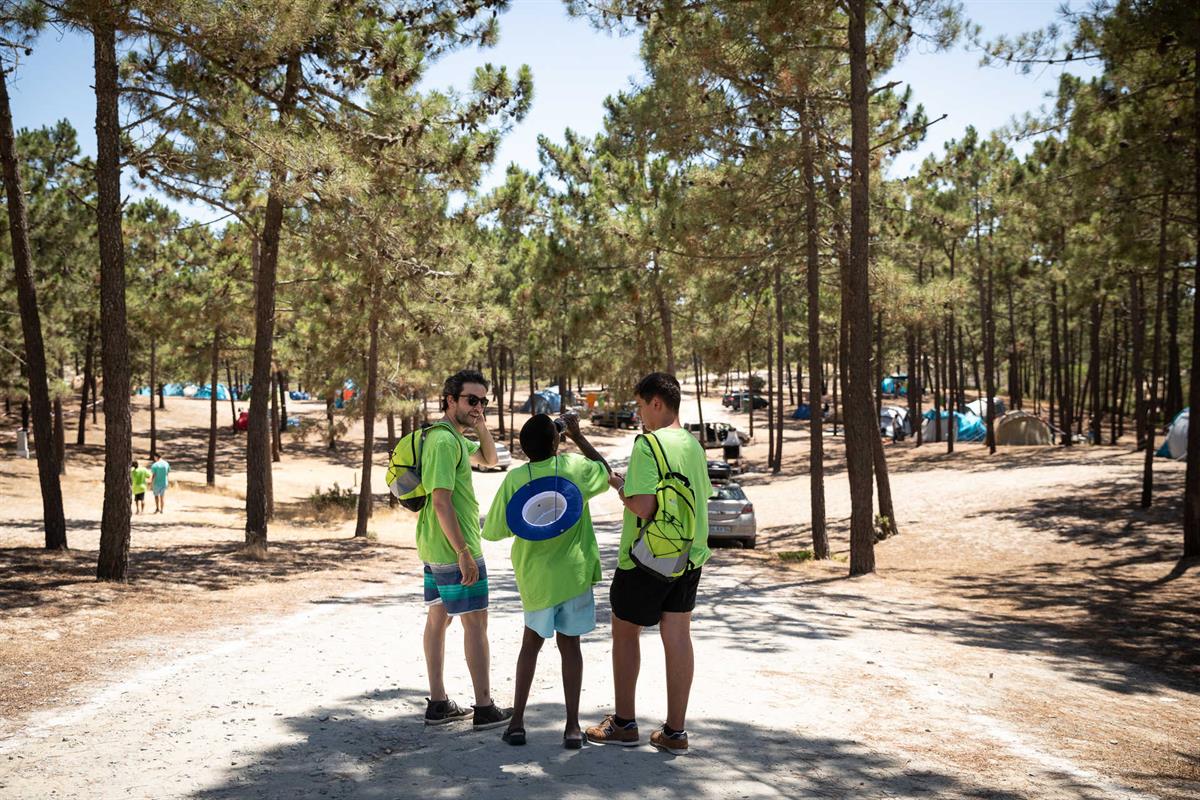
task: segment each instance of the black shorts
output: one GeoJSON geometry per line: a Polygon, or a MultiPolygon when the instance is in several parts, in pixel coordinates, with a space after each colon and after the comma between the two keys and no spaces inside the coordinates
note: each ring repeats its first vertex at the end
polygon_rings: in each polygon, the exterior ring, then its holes
{"type": "Polygon", "coordinates": [[[686,613],[694,610],[701,569],[697,568],[690,570],[673,582],[666,582],[636,567],[632,569],[617,569],[610,586],[610,603],[612,614],[623,621],[645,627],[657,625],[660,621],[663,613],[686,613]]]}
{"type": "Polygon", "coordinates": [[[134,500],[140,502],[144,501],[145,492],[134,493],[134,500]]]}

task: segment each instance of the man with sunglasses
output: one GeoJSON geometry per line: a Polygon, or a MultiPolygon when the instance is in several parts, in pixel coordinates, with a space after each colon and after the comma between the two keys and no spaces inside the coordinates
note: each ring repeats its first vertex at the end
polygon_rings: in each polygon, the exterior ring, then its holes
{"type": "Polygon", "coordinates": [[[430,690],[425,718],[426,725],[441,725],[472,715],[475,730],[484,730],[507,724],[513,710],[497,708],[490,693],[490,657],[487,631],[488,581],[480,543],[479,507],[473,489],[470,465],[495,466],[497,459],[495,445],[485,421],[488,383],[477,370],[463,370],[445,380],[442,395],[443,417],[424,434],[421,459],[421,480],[429,499],[419,513],[416,532],[417,551],[424,564],[424,597],[428,610],[423,642],[430,690]],[[448,697],[443,681],[446,631],[455,617],[461,618],[464,634],[464,652],[475,692],[473,710],[464,709],[448,697]],[[465,429],[474,429],[479,443],[466,439],[462,434],[465,429]]]}

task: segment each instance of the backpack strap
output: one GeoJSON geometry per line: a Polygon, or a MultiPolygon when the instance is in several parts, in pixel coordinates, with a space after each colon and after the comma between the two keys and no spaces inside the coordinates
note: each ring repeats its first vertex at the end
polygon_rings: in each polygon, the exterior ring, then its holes
{"type": "Polygon", "coordinates": [[[651,433],[639,434],[638,438],[643,439],[647,443],[655,460],[656,467],[658,471],[660,480],[673,471],[670,466],[660,442],[655,434],[651,433]]]}
{"type": "MultiPolygon", "coordinates": [[[[423,443],[424,438],[436,428],[442,428],[452,433],[454,433],[449,424],[440,420],[420,429],[420,434],[417,439],[416,444],[415,460],[419,468],[422,463],[423,443]]],[[[461,465],[462,457],[462,447],[460,442],[458,450],[458,458],[456,462],[456,469],[461,465]]]]}

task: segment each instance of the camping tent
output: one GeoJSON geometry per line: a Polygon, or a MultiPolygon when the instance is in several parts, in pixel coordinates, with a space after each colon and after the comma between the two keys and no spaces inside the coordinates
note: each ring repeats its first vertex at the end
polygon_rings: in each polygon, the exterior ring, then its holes
{"type": "Polygon", "coordinates": [[[1181,460],[1187,457],[1187,442],[1189,423],[1189,409],[1184,409],[1174,419],[1170,425],[1163,445],[1158,454],[1166,456],[1176,460],[1181,460]]]}
{"type": "Polygon", "coordinates": [[[881,410],[879,423],[881,435],[891,438],[901,439],[911,434],[911,427],[909,423],[907,409],[899,406],[884,406],[881,410]]]}
{"type": "MultiPolygon", "coordinates": [[[[535,393],[533,400],[536,407],[532,413],[543,413],[547,414],[560,412],[561,406],[561,398],[558,393],[549,389],[544,389],[535,393]]],[[[520,410],[526,414],[531,412],[529,399],[527,399],[520,410]]]]}
{"type": "Polygon", "coordinates": [[[983,442],[986,437],[986,429],[982,420],[973,414],[954,413],[955,425],[951,428],[949,424],[949,412],[942,411],[941,437],[939,438],[933,410],[925,412],[922,428],[922,440],[930,442],[945,441],[949,436],[953,436],[955,441],[964,442],[983,442]]]}
{"type": "Polygon", "coordinates": [[[805,404],[800,404],[792,414],[792,419],[799,420],[809,420],[811,417],[811,413],[809,405],[805,404]]]}
{"type": "Polygon", "coordinates": [[[191,398],[195,397],[200,388],[198,385],[190,383],[183,387],[182,392],[183,396],[191,398]]]}
{"type": "Polygon", "coordinates": [[[996,420],[995,435],[997,445],[1021,446],[1052,445],[1052,435],[1049,425],[1039,417],[1024,411],[1011,411],[996,420]]]}
{"type": "MultiPolygon", "coordinates": [[[[198,388],[193,397],[196,399],[211,399],[211,385],[207,384],[198,388]]],[[[230,397],[227,387],[221,383],[217,383],[217,399],[221,401],[228,401],[230,397]]]]}
{"type": "Polygon", "coordinates": [[[895,373],[883,378],[880,385],[880,390],[882,394],[889,395],[907,395],[907,374],[895,373]]]}
{"type": "MultiPolygon", "coordinates": [[[[981,418],[985,418],[987,413],[987,402],[985,398],[980,398],[976,400],[966,404],[966,409],[971,413],[981,418]]],[[[1001,398],[995,397],[993,399],[995,414],[997,418],[1004,414],[1006,410],[1006,406],[1001,398]]]]}

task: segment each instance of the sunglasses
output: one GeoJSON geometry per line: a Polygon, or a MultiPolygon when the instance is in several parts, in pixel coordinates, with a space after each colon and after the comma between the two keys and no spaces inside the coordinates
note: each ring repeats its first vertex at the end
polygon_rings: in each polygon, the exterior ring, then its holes
{"type": "Polygon", "coordinates": [[[465,395],[455,395],[456,399],[465,399],[471,407],[481,406],[486,407],[489,402],[488,398],[469,394],[465,395]]]}

